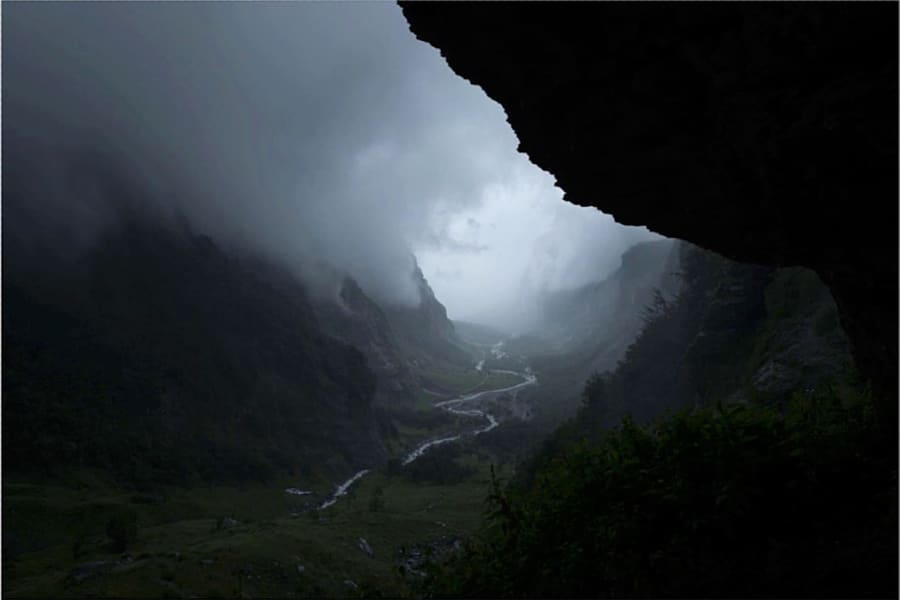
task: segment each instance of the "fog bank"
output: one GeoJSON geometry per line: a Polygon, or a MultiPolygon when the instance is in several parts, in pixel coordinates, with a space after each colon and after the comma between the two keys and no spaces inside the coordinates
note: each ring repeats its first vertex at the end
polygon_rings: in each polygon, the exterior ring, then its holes
{"type": "Polygon", "coordinates": [[[368,292],[385,302],[416,302],[416,292],[409,277],[410,253],[416,254],[427,278],[453,318],[490,321],[507,328],[523,327],[532,316],[534,293],[600,278],[617,265],[624,248],[651,235],[643,229],[621,227],[599,212],[566,204],[549,176],[516,151],[517,141],[499,106],[474,87],[454,75],[434,49],[413,39],[397,6],[384,3],[22,3],[3,6],[3,152],[9,187],[4,180],[4,235],[8,243],[83,246],[124,212],[137,210],[189,221],[191,227],[223,243],[248,247],[276,257],[302,274],[322,260],[354,275],[368,292]]]}

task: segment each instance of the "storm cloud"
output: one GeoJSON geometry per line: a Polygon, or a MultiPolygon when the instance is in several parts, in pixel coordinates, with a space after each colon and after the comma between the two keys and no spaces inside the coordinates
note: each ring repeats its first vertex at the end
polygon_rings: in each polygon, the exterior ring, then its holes
{"type": "Polygon", "coordinates": [[[19,3],[3,6],[3,132],[5,172],[16,169],[17,190],[30,190],[4,203],[4,235],[31,241],[35,222],[58,238],[84,241],[110,223],[117,204],[127,202],[165,214],[183,215],[195,229],[225,243],[265,252],[306,275],[319,259],[351,273],[373,295],[385,302],[416,302],[409,272],[413,254],[452,317],[489,321],[516,330],[530,321],[537,293],[601,278],[616,266],[626,246],[653,235],[643,229],[621,227],[599,212],[566,204],[551,178],[516,151],[517,141],[500,107],[478,89],[453,74],[435,50],[413,38],[397,6],[385,3],[19,3]],[[115,171],[140,193],[118,194],[88,178],[72,180],[73,156],[87,157],[105,173],[115,171]]]}

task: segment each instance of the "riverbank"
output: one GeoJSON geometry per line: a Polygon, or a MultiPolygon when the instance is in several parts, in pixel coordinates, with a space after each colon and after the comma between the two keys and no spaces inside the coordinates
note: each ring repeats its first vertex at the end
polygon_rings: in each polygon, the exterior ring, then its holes
{"type": "Polygon", "coordinates": [[[433,406],[454,414],[471,417],[487,419],[488,424],[483,427],[461,432],[457,434],[433,439],[423,443],[408,454],[401,463],[405,466],[413,462],[430,449],[437,446],[457,441],[466,435],[479,435],[492,430],[500,425],[495,415],[480,408],[459,409],[458,406],[465,405],[470,406],[476,403],[480,406],[483,402],[494,399],[500,394],[509,393],[515,394],[522,388],[537,384],[537,377],[528,370],[522,373],[503,370],[495,370],[491,373],[514,375],[522,378],[522,382],[509,386],[462,395],[458,397],[436,402],[433,406]]]}

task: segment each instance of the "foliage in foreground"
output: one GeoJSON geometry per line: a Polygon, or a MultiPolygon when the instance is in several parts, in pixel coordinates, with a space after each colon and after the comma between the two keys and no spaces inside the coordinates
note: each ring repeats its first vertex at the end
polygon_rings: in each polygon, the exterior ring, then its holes
{"type": "Polygon", "coordinates": [[[643,596],[890,596],[896,594],[897,538],[896,435],[875,423],[868,396],[843,405],[832,393],[796,396],[783,414],[769,408],[736,406],[680,411],[643,428],[627,418],[595,445],[572,440],[560,444],[527,481],[501,490],[497,484],[489,498],[488,522],[460,554],[431,573],[427,586],[432,596],[577,596],[600,597],[643,596]]]}

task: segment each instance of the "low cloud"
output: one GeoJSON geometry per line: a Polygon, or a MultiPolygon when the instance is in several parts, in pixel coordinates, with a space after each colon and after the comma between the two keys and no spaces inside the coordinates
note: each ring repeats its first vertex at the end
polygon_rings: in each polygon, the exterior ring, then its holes
{"type": "Polygon", "coordinates": [[[4,234],[24,248],[39,238],[83,246],[127,207],[167,215],[183,215],[194,229],[229,244],[254,248],[304,272],[321,259],[351,273],[371,293],[386,302],[415,302],[415,289],[409,280],[410,253],[414,253],[453,317],[505,320],[508,326],[527,322],[526,306],[539,289],[573,285],[605,275],[627,245],[650,236],[645,230],[622,228],[598,212],[565,204],[550,178],[516,152],[517,141],[500,107],[477,89],[454,75],[434,49],[413,39],[396,5],[385,3],[20,3],[3,6],[4,163],[17,172],[4,202],[4,234]]]}

